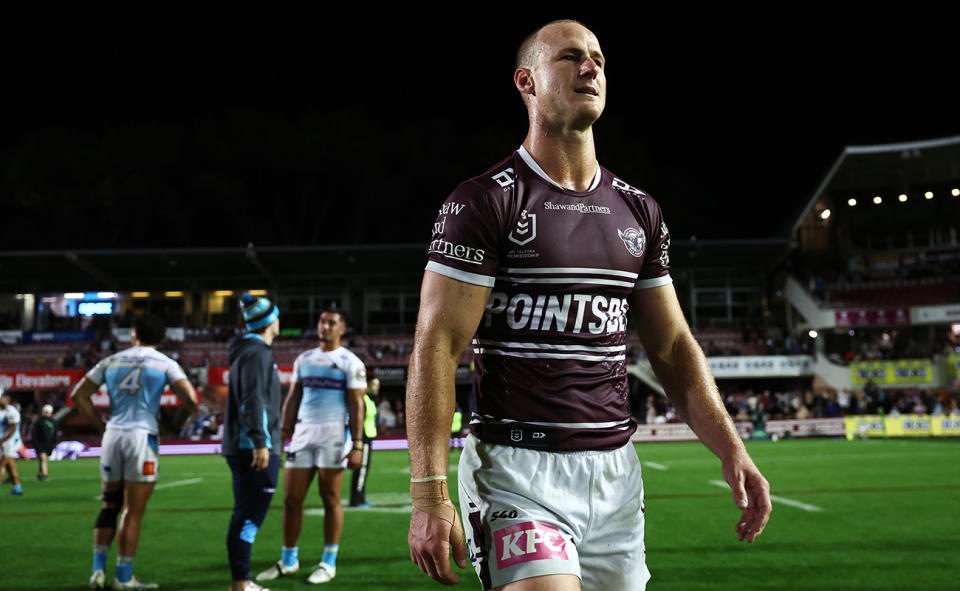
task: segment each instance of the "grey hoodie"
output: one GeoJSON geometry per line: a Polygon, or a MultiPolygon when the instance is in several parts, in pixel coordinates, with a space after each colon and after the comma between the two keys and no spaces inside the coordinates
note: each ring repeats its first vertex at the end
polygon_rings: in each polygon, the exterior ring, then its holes
{"type": "Polygon", "coordinates": [[[228,347],[229,372],[227,405],[222,448],[223,455],[234,455],[265,447],[270,448],[271,454],[280,455],[282,451],[281,418],[282,395],[280,381],[272,351],[258,334],[249,333],[232,339],[228,347]]]}

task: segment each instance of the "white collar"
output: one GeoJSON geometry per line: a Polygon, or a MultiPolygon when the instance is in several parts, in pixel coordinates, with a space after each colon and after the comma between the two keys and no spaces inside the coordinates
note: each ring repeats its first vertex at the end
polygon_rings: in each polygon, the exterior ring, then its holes
{"type": "MultiPolygon", "coordinates": [[[[522,144],[517,150],[520,156],[527,166],[531,168],[535,173],[546,181],[558,188],[567,190],[548,176],[525,148],[522,144]]],[[[598,163],[593,181],[587,191],[592,191],[599,185],[601,178],[601,172],[598,163]]]]}

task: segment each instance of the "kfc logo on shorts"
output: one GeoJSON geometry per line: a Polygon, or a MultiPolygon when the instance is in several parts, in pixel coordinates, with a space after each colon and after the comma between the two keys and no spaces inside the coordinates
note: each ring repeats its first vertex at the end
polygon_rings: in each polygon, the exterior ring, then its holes
{"type": "Polygon", "coordinates": [[[156,474],[156,463],[153,461],[146,461],[143,463],[142,474],[145,476],[152,476],[156,474]]]}
{"type": "Polygon", "coordinates": [[[536,522],[530,521],[514,525],[498,530],[494,534],[498,564],[501,569],[517,564],[535,560],[552,559],[569,560],[565,547],[566,542],[557,528],[536,522]]]}

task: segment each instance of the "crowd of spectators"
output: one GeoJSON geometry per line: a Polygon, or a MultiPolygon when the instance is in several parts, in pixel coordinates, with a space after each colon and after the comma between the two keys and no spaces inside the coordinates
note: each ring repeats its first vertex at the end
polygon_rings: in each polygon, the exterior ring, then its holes
{"type": "MultiPolygon", "coordinates": [[[[720,391],[728,413],[737,421],[750,421],[758,409],[768,419],[779,420],[841,417],[847,415],[869,415],[880,414],[891,415],[920,414],[960,416],[960,383],[951,388],[920,388],[882,389],[872,382],[868,382],[863,389],[822,390],[816,393],[810,389],[776,390],[731,389],[720,391]]],[[[652,395],[647,398],[644,414],[636,413],[638,420],[651,424],[681,422],[680,418],[666,397],[652,395]]]]}
{"type": "Polygon", "coordinates": [[[881,329],[850,329],[847,334],[835,336],[827,335],[827,357],[836,364],[847,365],[853,362],[911,359],[930,359],[936,362],[955,352],[960,352],[960,336],[948,332],[936,335],[931,339],[927,334],[916,334],[915,330],[909,329],[885,328],[881,329]]]}

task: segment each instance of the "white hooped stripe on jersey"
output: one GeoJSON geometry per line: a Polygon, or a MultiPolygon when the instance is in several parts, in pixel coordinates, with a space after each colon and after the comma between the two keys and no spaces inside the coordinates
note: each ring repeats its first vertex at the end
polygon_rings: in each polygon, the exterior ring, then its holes
{"type": "Polygon", "coordinates": [[[505,273],[518,275],[529,274],[585,274],[609,276],[616,276],[634,279],[638,278],[638,273],[634,272],[610,269],[579,267],[549,267],[547,268],[508,268],[504,269],[505,273]]]}
{"type": "Polygon", "coordinates": [[[646,289],[671,284],[673,281],[671,275],[665,275],[665,276],[639,280],[634,284],[634,289],[646,289]]]}
{"type": "Polygon", "coordinates": [[[581,284],[608,285],[632,288],[636,285],[631,281],[619,281],[608,279],[601,279],[589,277],[560,277],[540,278],[528,277],[506,276],[498,276],[497,279],[516,283],[537,284],[581,284]]]}
{"type": "MultiPolygon", "coordinates": [[[[517,151],[524,163],[535,173],[543,179],[554,186],[562,190],[567,190],[557,183],[546,174],[525,148],[521,145],[517,151]]],[[[597,164],[596,173],[588,191],[594,190],[599,184],[602,176],[599,164],[597,164]]]]}
{"type": "Polygon", "coordinates": [[[488,287],[493,287],[495,283],[495,278],[491,276],[467,272],[432,261],[428,261],[425,269],[463,282],[488,287]]]}
{"type": "Polygon", "coordinates": [[[562,345],[542,343],[524,342],[504,342],[486,339],[473,339],[473,344],[511,348],[552,350],[565,351],[585,351],[602,353],[619,352],[626,352],[626,345],[610,346],[570,345],[562,345]]]}
{"type": "Polygon", "coordinates": [[[549,359],[592,361],[625,361],[625,354],[611,355],[593,355],[566,353],[532,353],[509,351],[503,351],[495,349],[474,347],[474,354],[484,354],[524,358],[549,359]]]}
{"type": "Polygon", "coordinates": [[[527,425],[550,427],[578,429],[603,429],[616,428],[621,430],[629,428],[631,420],[630,418],[619,421],[597,422],[552,422],[520,421],[509,419],[499,419],[485,414],[482,419],[476,415],[473,415],[470,422],[472,424],[508,424],[521,423],[527,425]]]}

